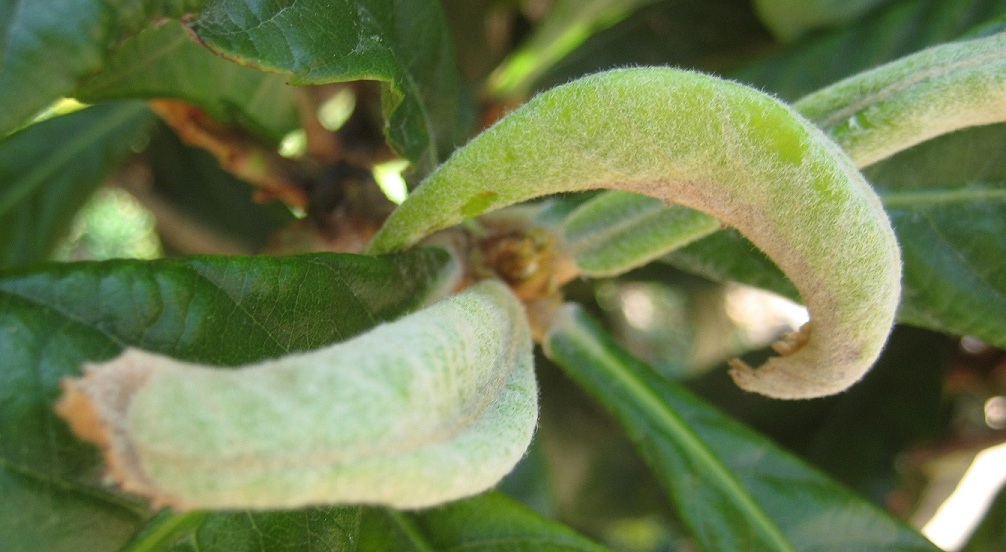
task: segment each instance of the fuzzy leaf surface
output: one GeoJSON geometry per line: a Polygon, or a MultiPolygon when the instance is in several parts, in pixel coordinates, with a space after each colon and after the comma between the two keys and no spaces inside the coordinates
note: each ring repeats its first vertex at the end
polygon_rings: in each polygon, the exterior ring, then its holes
{"type": "Polygon", "coordinates": [[[540,94],[490,127],[452,155],[389,217],[369,247],[372,252],[391,251],[414,244],[430,233],[483,213],[548,194],[603,189],[632,192],[695,208],[744,233],[785,270],[802,292],[815,323],[805,326],[795,344],[757,370],[737,363],[731,373],[742,388],[781,398],[805,398],[838,393],[859,379],[875,359],[891,327],[900,293],[901,264],[893,230],[873,190],[836,144],[786,106],[754,89],[704,74],[659,67],[612,70],[585,77],[540,94]],[[842,227],[855,227],[856,234],[834,231],[842,227]]]}
{"type": "MultiPolygon", "coordinates": [[[[1006,263],[1006,157],[1002,146],[1006,141],[1006,125],[1000,124],[964,130],[926,142],[866,169],[865,174],[880,195],[897,234],[904,261],[904,288],[898,318],[902,322],[957,335],[972,335],[998,346],[1006,346],[1006,325],[1000,315],[1006,307],[1006,263]]],[[[770,289],[798,300],[795,291],[779,270],[737,232],[720,232],[671,254],[668,259],[674,266],[720,280],[735,280],[770,289]]]]}
{"type": "MultiPolygon", "coordinates": [[[[447,255],[440,250],[425,249],[381,258],[324,254],[281,258],[259,257],[202,257],[148,262],[120,261],[43,266],[35,269],[8,270],[0,275],[0,431],[0,495],[21,497],[18,502],[3,500],[26,514],[1,518],[0,550],[78,550],[80,535],[111,535],[106,546],[95,543],[94,550],[115,550],[149,514],[145,506],[116,493],[100,483],[101,464],[96,450],[75,438],[52,410],[62,377],[78,375],[81,363],[110,358],[129,345],[194,361],[224,365],[236,365],[343,340],[418,307],[425,298],[439,292],[449,272],[447,255]],[[37,538],[23,539],[26,531],[37,538]]],[[[298,530],[311,531],[309,523],[298,530]]]]}

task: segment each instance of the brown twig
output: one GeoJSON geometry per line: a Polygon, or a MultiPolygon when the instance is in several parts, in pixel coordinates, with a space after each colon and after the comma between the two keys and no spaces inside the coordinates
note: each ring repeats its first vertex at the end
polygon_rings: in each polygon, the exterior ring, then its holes
{"type": "Polygon", "coordinates": [[[263,202],[277,198],[294,207],[306,208],[308,199],[304,183],[307,177],[303,165],[280,156],[276,151],[241,129],[222,124],[209,116],[203,110],[184,101],[169,99],[150,100],[150,107],[187,143],[207,150],[217,158],[223,168],[259,188],[255,199],[263,202]]]}

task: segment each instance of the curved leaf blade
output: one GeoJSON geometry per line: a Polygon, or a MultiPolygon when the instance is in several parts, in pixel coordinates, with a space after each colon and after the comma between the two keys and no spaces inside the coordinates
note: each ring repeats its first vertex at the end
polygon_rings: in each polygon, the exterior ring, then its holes
{"type": "Polygon", "coordinates": [[[921,536],[745,427],[697,399],[679,385],[663,377],[621,349],[596,321],[574,306],[567,306],[553,323],[545,342],[546,354],[614,416],[630,436],[702,546],[710,550],[908,550],[936,552],[936,548],[921,536]]]}
{"type": "Polygon", "coordinates": [[[128,155],[136,144],[147,136],[155,117],[141,102],[118,102],[93,107],[38,123],[0,140],[0,225],[4,230],[0,235],[0,267],[8,267],[45,260],[70,224],[74,213],[80,208],[109,172],[128,155]]]}
{"type": "Polygon", "coordinates": [[[374,79],[388,82],[391,93],[385,100],[384,108],[388,121],[387,133],[390,143],[423,172],[428,171],[465,139],[475,118],[456,66],[446,26],[439,4],[422,0],[402,0],[392,3],[374,0],[363,2],[344,0],[303,0],[293,3],[279,3],[268,0],[212,0],[190,26],[207,47],[243,64],[267,70],[292,73],[294,84],[310,84],[363,79],[374,79]]]}
{"type": "Polygon", "coordinates": [[[737,361],[731,374],[742,388],[780,398],[805,398],[838,393],[859,380],[879,354],[892,323],[900,293],[900,260],[894,233],[873,190],[833,142],[783,104],[751,88],[699,73],[657,67],[616,70],[592,75],[542,93],[489,128],[452,155],[389,217],[369,247],[374,253],[408,247],[433,232],[486,212],[549,194],[607,188],[633,192],[698,209],[745,233],[795,281],[814,320],[777,347],[782,356],[772,358],[757,370],[737,361]],[[855,234],[838,229],[857,228],[855,234]]]}
{"type": "MultiPolygon", "coordinates": [[[[1006,324],[1000,315],[1006,307],[1006,264],[1006,238],[1006,156],[1002,146],[1006,141],[1006,125],[999,124],[960,131],[923,143],[866,169],[865,174],[878,191],[892,222],[902,249],[904,265],[903,295],[897,316],[901,322],[957,335],[971,335],[1000,347],[1006,347],[1006,324]]],[[[775,291],[798,300],[792,285],[774,265],[734,231],[716,233],[670,254],[666,259],[674,266],[718,280],[735,280],[775,291]]]]}
{"type": "Polygon", "coordinates": [[[51,507],[50,514],[69,516],[57,519],[36,517],[32,526],[2,527],[0,547],[23,539],[24,531],[37,532],[39,548],[63,538],[44,530],[65,521],[81,527],[105,527],[106,509],[125,507],[137,512],[137,524],[144,508],[126,501],[99,483],[100,461],[96,450],[73,437],[52,410],[62,377],[78,375],[81,363],[114,356],[127,344],[195,361],[233,365],[317,347],[356,335],[378,323],[395,318],[444,291],[455,273],[446,252],[427,249],[381,258],[325,254],[280,258],[258,257],[204,257],[146,262],[114,261],[10,270],[0,274],[0,419],[0,465],[30,478],[4,478],[3,496],[24,496],[21,508],[84,500],[98,503],[93,509],[76,510],[51,507]]]}
{"type": "Polygon", "coordinates": [[[964,128],[1006,121],[1006,32],[992,36],[948,43],[933,47],[848,78],[808,95],[794,104],[794,108],[810,119],[838,143],[859,167],[867,166],[926,140],[964,128]]]}
{"type": "Polygon", "coordinates": [[[339,504],[373,504],[401,508],[423,508],[479,493],[498,483],[522,457],[532,439],[537,419],[537,388],[534,377],[531,334],[521,302],[502,282],[488,279],[424,308],[346,341],[318,349],[282,356],[227,371],[130,348],[109,362],[85,365],[84,377],[66,381],[57,410],[79,436],[102,447],[111,478],[124,489],[179,509],[270,509],[339,504]]]}

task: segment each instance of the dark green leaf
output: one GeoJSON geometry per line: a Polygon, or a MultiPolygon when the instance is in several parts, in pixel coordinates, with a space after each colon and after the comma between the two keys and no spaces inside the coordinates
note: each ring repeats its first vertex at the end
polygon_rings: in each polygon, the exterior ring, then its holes
{"type": "Polygon", "coordinates": [[[59,238],[68,227],[74,214],[101,183],[103,178],[146,137],[154,117],[140,102],[121,102],[97,106],[39,123],[7,137],[0,142],[0,240],[0,267],[7,267],[46,259],[59,238]]]}
{"type": "MultiPolygon", "coordinates": [[[[170,548],[170,552],[324,552],[357,550],[356,543],[360,520],[360,508],[323,507],[297,511],[216,513],[209,515],[197,529],[170,548]]],[[[136,548],[128,552],[151,551],[155,550],[136,548]]]]}
{"type": "Polygon", "coordinates": [[[135,505],[120,504],[114,498],[90,492],[87,488],[72,485],[37,474],[23,471],[9,465],[4,459],[0,460],[0,548],[6,552],[93,552],[118,550],[143,519],[144,513],[135,505]]]}
{"type": "Polygon", "coordinates": [[[970,28],[1006,11],[1006,0],[901,0],[876,12],[854,25],[802,41],[785,50],[734,73],[733,78],[768,90],[786,100],[793,101],[808,93],[846,77],[936,44],[956,39],[970,28]]]}
{"type": "Polygon", "coordinates": [[[0,12],[0,49],[0,135],[4,135],[25,123],[30,117],[61,96],[72,95],[78,80],[101,69],[113,47],[124,37],[137,32],[158,17],[179,16],[201,4],[201,0],[63,0],[59,2],[6,2],[0,12]]]}
{"type": "MultiPolygon", "coordinates": [[[[349,255],[320,254],[282,258],[260,257],[198,257],[148,262],[122,261],[43,266],[37,269],[8,271],[0,276],[0,467],[4,472],[2,495],[22,497],[17,504],[22,511],[49,512],[17,526],[1,525],[0,550],[27,534],[37,535],[39,549],[66,538],[67,530],[45,535],[43,529],[69,523],[77,527],[109,527],[116,535],[124,535],[122,519],[139,518],[137,507],[98,482],[101,469],[98,451],[76,439],[52,410],[61,378],[79,374],[81,363],[108,359],[128,345],[203,363],[233,365],[312,348],[348,338],[417,307],[444,286],[448,256],[438,249],[420,249],[406,254],[377,258],[349,255]]],[[[322,511],[302,515],[325,516],[322,511]]]]}
{"type": "Polygon", "coordinates": [[[206,151],[184,145],[171,130],[163,126],[153,136],[150,144],[144,154],[149,163],[153,180],[152,191],[156,197],[193,222],[191,229],[203,228],[221,241],[220,245],[213,244],[218,253],[230,253],[234,251],[256,252],[261,250],[278,229],[293,222],[294,218],[287,208],[276,202],[264,205],[253,201],[253,187],[221,168],[218,161],[206,151]]]}
{"type": "Polygon", "coordinates": [[[268,70],[292,73],[294,84],[310,84],[363,79],[376,79],[389,83],[390,94],[385,99],[384,108],[388,118],[388,138],[393,147],[425,172],[465,140],[473,120],[472,110],[459,76],[446,26],[439,4],[423,0],[372,1],[359,2],[347,0],[302,0],[291,4],[268,0],[211,0],[207,7],[190,25],[208,47],[241,63],[268,70]]]}
{"type": "MultiPolygon", "coordinates": [[[[741,391],[731,380],[725,367],[687,384],[698,394],[728,414],[749,424],[756,430],[797,453],[832,476],[877,503],[882,503],[898,485],[897,461],[901,453],[936,437],[941,429],[941,402],[942,384],[947,363],[958,347],[956,340],[918,328],[898,325],[893,332],[881,357],[864,379],[842,394],[808,401],[780,401],[741,391]]],[[[765,349],[745,357],[745,361],[757,366],[774,352],[765,349]]]]}
{"type": "Polygon", "coordinates": [[[425,552],[456,550],[479,552],[551,552],[603,552],[603,548],[559,523],[545,519],[513,500],[497,493],[490,492],[478,496],[412,514],[373,509],[365,511],[361,532],[360,549],[370,551],[402,551],[425,552]]]}
{"type": "Polygon", "coordinates": [[[703,548],[718,551],[741,550],[936,550],[929,541],[732,419],[698,400],[682,387],[659,376],[653,369],[628,355],[586,313],[568,308],[546,339],[547,353],[619,421],[665,486],[665,490],[703,548]]]}
{"type": "Polygon", "coordinates": [[[1006,347],[1006,322],[1001,315],[1006,309],[1006,147],[1006,125],[993,125],[958,132],[920,145],[868,169],[864,172],[881,194],[901,244],[904,264],[904,296],[899,318],[905,322],[959,335],[972,335],[1001,347],[1006,347]]]}
{"type": "Polygon", "coordinates": [[[217,120],[246,127],[276,143],[288,132],[300,126],[292,87],[286,85],[286,76],[265,73],[229,62],[198,45],[177,21],[169,21],[161,25],[150,27],[123,42],[107,62],[103,71],[85,81],[75,92],[75,97],[89,103],[110,99],[171,97],[183,99],[204,109],[217,120]]]}

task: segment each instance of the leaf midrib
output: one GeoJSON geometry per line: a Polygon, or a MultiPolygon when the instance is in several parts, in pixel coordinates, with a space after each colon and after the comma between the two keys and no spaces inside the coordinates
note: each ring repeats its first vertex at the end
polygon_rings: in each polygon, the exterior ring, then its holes
{"type": "Polygon", "coordinates": [[[778,550],[792,550],[792,546],[774,522],[752,498],[743,485],[719,459],[653,389],[621,367],[622,363],[595,340],[574,315],[562,327],[562,331],[577,342],[580,347],[599,360],[610,376],[616,379],[631,395],[637,408],[664,427],[676,438],[678,444],[701,465],[706,467],[707,471],[746,516],[761,534],[769,539],[778,550]]]}
{"type": "Polygon", "coordinates": [[[994,184],[960,188],[950,188],[902,190],[877,190],[885,209],[909,209],[914,207],[933,206],[941,206],[979,202],[1006,202],[1006,188],[995,186],[994,184]]]}

